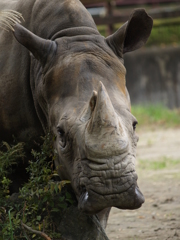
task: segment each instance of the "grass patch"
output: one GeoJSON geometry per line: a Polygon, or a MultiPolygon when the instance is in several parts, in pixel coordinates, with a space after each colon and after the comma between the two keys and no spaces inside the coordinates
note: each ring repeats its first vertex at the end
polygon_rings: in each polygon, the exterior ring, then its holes
{"type": "Polygon", "coordinates": [[[140,169],[153,170],[160,170],[173,167],[179,164],[180,164],[180,159],[172,159],[170,158],[165,157],[158,159],[155,161],[139,160],[139,167],[140,169]]]}
{"type": "Polygon", "coordinates": [[[132,106],[132,113],[137,119],[140,126],[155,126],[162,127],[160,126],[167,127],[176,127],[180,126],[180,110],[171,110],[161,105],[139,105],[135,106],[132,106]]]}

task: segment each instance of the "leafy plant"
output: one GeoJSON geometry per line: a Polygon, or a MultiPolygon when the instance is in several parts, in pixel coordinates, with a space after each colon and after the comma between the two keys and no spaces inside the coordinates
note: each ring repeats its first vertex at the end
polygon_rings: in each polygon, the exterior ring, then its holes
{"type": "Polygon", "coordinates": [[[54,161],[55,157],[52,145],[52,136],[48,133],[47,136],[43,138],[43,143],[38,150],[32,150],[32,158],[29,162],[29,165],[26,170],[29,175],[29,181],[23,185],[18,194],[9,195],[9,187],[11,183],[10,179],[8,178],[9,174],[13,172],[13,165],[17,163],[18,159],[22,159],[25,155],[23,150],[24,144],[20,143],[14,146],[11,146],[4,142],[2,146],[4,150],[0,152],[0,171],[1,169],[0,182],[1,197],[0,206],[0,236],[3,235],[2,240],[9,239],[11,240],[16,239],[42,239],[42,236],[47,236],[50,238],[59,238],[60,234],[58,231],[58,225],[61,220],[62,215],[65,209],[76,202],[68,180],[60,180],[58,175],[54,168],[54,161]]]}
{"type": "Polygon", "coordinates": [[[18,164],[25,156],[24,149],[24,143],[19,143],[14,146],[10,146],[8,143],[4,142],[2,142],[0,149],[1,149],[0,152],[0,206],[2,205],[2,201],[4,201],[4,198],[9,198],[9,187],[11,183],[11,179],[10,181],[9,176],[11,174],[13,170],[13,166],[18,164]]]}

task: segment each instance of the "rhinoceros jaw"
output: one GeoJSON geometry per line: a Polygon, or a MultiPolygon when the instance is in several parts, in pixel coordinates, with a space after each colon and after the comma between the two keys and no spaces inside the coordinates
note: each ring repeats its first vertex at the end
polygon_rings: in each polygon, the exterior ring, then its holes
{"type": "Polygon", "coordinates": [[[98,194],[98,193],[91,190],[91,195],[90,197],[88,191],[83,192],[80,197],[78,203],[78,208],[84,212],[88,214],[96,214],[102,210],[103,209],[109,207],[116,207],[120,209],[127,209],[132,210],[140,208],[145,201],[144,197],[140,190],[139,189],[137,185],[134,190],[134,194],[129,196],[131,198],[127,199],[127,201],[128,202],[128,200],[132,200],[130,204],[128,203],[124,205],[123,207],[121,204],[121,193],[119,194],[111,194],[103,196],[98,194]],[[99,195],[100,197],[100,198],[98,197],[99,195]]]}

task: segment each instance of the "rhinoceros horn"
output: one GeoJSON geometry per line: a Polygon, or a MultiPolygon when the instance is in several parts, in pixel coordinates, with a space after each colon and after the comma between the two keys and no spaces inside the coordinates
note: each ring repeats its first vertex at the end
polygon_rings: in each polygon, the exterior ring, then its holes
{"type": "Polygon", "coordinates": [[[127,136],[123,127],[122,121],[115,111],[108,94],[103,84],[100,81],[100,85],[96,96],[96,103],[86,130],[85,139],[86,148],[88,157],[106,157],[114,155],[118,155],[125,151],[128,147],[128,143],[127,136]]]}
{"type": "Polygon", "coordinates": [[[14,35],[18,42],[22,44],[24,46],[33,54],[35,58],[41,62],[41,63],[43,67],[46,62],[48,55],[53,52],[56,50],[56,46],[55,42],[41,38],[34,34],[30,31],[25,28],[21,25],[17,23],[16,24],[14,27],[14,35]]]}
{"type": "Polygon", "coordinates": [[[118,56],[122,58],[123,53],[133,51],[143,46],[149,38],[153,24],[153,22],[152,18],[148,15],[147,14],[144,9],[136,9],[131,15],[128,21],[113,34],[106,38],[106,40],[108,44],[115,53],[118,56]]]}
{"type": "Polygon", "coordinates": [[[117,114],[116,114],[113,106],[112,105],[111,101],[107,92],[101,81],[100,84],[100,85],[98,90],[96,102],[94,111],[90,122],[88,128],[88,132],[90,133],[97,132],[95,133],[100,132],[102,127],[117,127],[118,123],[117,114]]]}

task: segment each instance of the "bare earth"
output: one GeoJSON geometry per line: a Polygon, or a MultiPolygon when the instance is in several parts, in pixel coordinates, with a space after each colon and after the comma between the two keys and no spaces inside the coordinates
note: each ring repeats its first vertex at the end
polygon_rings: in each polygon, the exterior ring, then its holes
{"type": "Polygon", "coordinates": [[[167,240],[165,239],[174,240],[180,240],[180,128],[176,129],[165,129],[149,131],[144,129],[138,132],[140,139],[138,144],[137,159],[137,172],[139,177],[138,184],[145,197],[145,202],[140,209],[131,211],[127,210],[121,210],[114,208],[111,211],[106,232],[110,240],[115,240],[119,239],[124,240],[139,240],[143,239],[152,240],[167,240]],[[154,162],[162,161],[162,159],[169,164],[166,166],[155,169],[152,167],[154,162]],[[145,168],[142,167],[143,163],[145,164],[145,168]]]}

